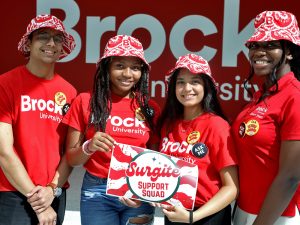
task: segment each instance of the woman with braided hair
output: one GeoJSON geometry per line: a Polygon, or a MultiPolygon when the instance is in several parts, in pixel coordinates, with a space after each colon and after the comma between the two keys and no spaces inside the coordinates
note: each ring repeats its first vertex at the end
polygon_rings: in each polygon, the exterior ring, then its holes
{"type": "Polygon", "coordinates": [[[246,44],[249,50],[249,59],[251,67],[251,72],[245,83],[245,88],[250,83],[254,75],[262,80],[263,84],[259,91],[252,94],[251,90],[247,90],[252,95],[252,100],[237,117],[232,126],[232,132],[238,155],[239,165],[240,192],[238,200],[238,205],[234,219],[234,225],[293,225],[300,224],[299,207],[299,194],[297,190],[300,179],[299,165],[300,161],[300,116],[299,112],[300,98],[300,33],[296,18],[293,14],[283,11],[266,11],[259,14],[255,20],[255,32],[246,44]]]}
{"type": "Polygon", "coordinates": [[[158,105],[153,101],[149,99],[148,84],[150,66],[145,59],[142,45],[136,38],[125,35],[119,35],[110,39],[105,48],[103,56],[98,60],[92,93],[82,93],[75,100],[63,122],[69,125],[67,141],[67,158],[71,166],[84,165],[86,172],[83,181],[81,196],[81,221],[83,225],[118,224],[122,225],[129,224],[152,224],[154,217],[154,208],[147,203],[125,199],[130,208],[116,197],[106,195],[107,180],[111,157],[111,150],[115,142],[138,146],[155,150],[158,148],[159,138],[154,133],[154,124],[160,110],[158,105]]]}

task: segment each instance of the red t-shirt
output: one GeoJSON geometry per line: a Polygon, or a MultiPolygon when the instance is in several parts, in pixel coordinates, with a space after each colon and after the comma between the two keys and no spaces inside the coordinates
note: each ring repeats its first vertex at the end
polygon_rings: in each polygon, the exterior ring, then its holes
{"type": "MultiPolygon", "coordinates": [[[[141,121],[135,117],[135,110],[139,107],[135,99],[123,98],[113,95],[112,98],[112,111],[107,121],[106,130],[105,132],[113,137],[117,142],[136,146],[140,147],[147,148],[147,144],[151,144],[160,142],[158,136],[152,133],[146,121],[141,121]]],[[[91,97],[90,93],[81,93],[74,101],[67,115],[64,117],[63,122],[81,132],[81,133],[85,133],[88,123],[90,113],[89,108],[89,102],[91,97]]],[[[85,164],[84,166],[89,173],[102,178],[107,178],[110,164],[111,154],[110,152],[107,153],[96,151],[85,164]]],[[[154,120],[155,122],[160,112],[160,107],[152,100],[148,102],[155,112],[155,116],[154,120]]],[[[91,126],[85,134],[85,140],[92,138],[95,133],[95,129],[91,126]]]]}
{"type": "MultiPolygon", "coordinates": [[[[240,190],[238,202],[239,207],[245,211],[254,214],[258,214],[271,184],[278,172],[279,166],[280,150],[281,142],[289,140],[300,140],[300,115],[299,111],[300,99],[300,82],[296,80],[292,72],[282,77],[278,82],[278,92],[268,97],[259,103],[255,104],[262,92],[257,92],[254,97],[253,102],[247,105],[237,117],[232,126],[232,132],[238,155],[239,163],[239,168],[240,190]]],[[[296,198],[294,197],[282,215],[285,216],[294,216],[295,212],[296,198]]]]}
{"type": "MultiPolygon", "coordinates": [[[[37,77],[30,73],[25,66],[20,66],[0,76],[0,121],[11,124],[13,129],[14,143],[14,149],[21,160],[29,176],[35,185],[45,185],[52,181],[58,165],[60,161],[60,154],[63,150],[64,139],[68,128],[61,123],[63,117],[62,108],[68,108],[66,104],[70,104],[76,95],[76,91],[74,87],[57,74],[55,74],[53,79],[47,80],[37,77]]],[[[7,180],[0,168],[0,191],[14,191],[16,190],[7,180]]]]}
{"type": "Polygon", "coordinates": [[[229,124],[220,117],[210,113],[205,113],[195,119],[188,121],[181,120],[175,121],[171,128],[169,135],[166,131],[166,126],[163,126],[161,134],[160,152],[173,156],[194,164],[198,166],[199,173],[198,184],[195,203],[195,207],[200,207],[206,203],[209,200],[218,192],[222,185],[221,179],[219,174],[222,169],[229,166],[236,165],[237,161],[234,148],[232,144],[228,142],[229,138],[230,130],[229,124]],[[198,154],[193,153],[196,149],[197,146],[205,150],[198,154]]]}

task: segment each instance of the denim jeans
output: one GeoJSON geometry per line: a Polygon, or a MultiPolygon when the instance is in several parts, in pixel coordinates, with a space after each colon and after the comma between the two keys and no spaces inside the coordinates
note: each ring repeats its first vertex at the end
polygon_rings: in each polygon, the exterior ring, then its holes
{"type": "Polygon", "coordinates": [[[86,172],[84,176],[83,181],[81,192],[81,202],[80,206],[81,222],[82,225],[130,225],[135,224],[129,222],[131,218],[144,217],[148,217],[149,221],[143,225],[148,225],[153,224],[154,218],[154,208],[148,203],[143,202],[141,206],[137,208],[133,208],[126,206],[119,201],[118,197],[110,196],[106,194],[107,179],[100,178],[90,174],[91,173],[86,172]]]}

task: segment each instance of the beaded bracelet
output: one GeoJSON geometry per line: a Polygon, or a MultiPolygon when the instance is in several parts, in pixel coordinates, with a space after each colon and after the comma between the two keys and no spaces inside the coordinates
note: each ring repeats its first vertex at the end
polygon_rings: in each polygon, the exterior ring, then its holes
{"type": "Polygon", "coordinates": [[[91,141],[91,139],[90,139],[86,141],[85,141],[82,146],[82,150],[84,154],[89,156],[93,154],[95,152],[90,151],[88,147],[88,146],[91,141]]]}

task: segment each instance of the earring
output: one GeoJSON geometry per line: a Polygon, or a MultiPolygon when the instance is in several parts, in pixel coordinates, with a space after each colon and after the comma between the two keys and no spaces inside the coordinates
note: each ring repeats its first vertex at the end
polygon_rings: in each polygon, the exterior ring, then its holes
{"type": "Polygon", "coordinates": [[[293,56],[292,55],[288,55],[287,58],[288,60],[292,60],[293,58],[293,56]]]}

